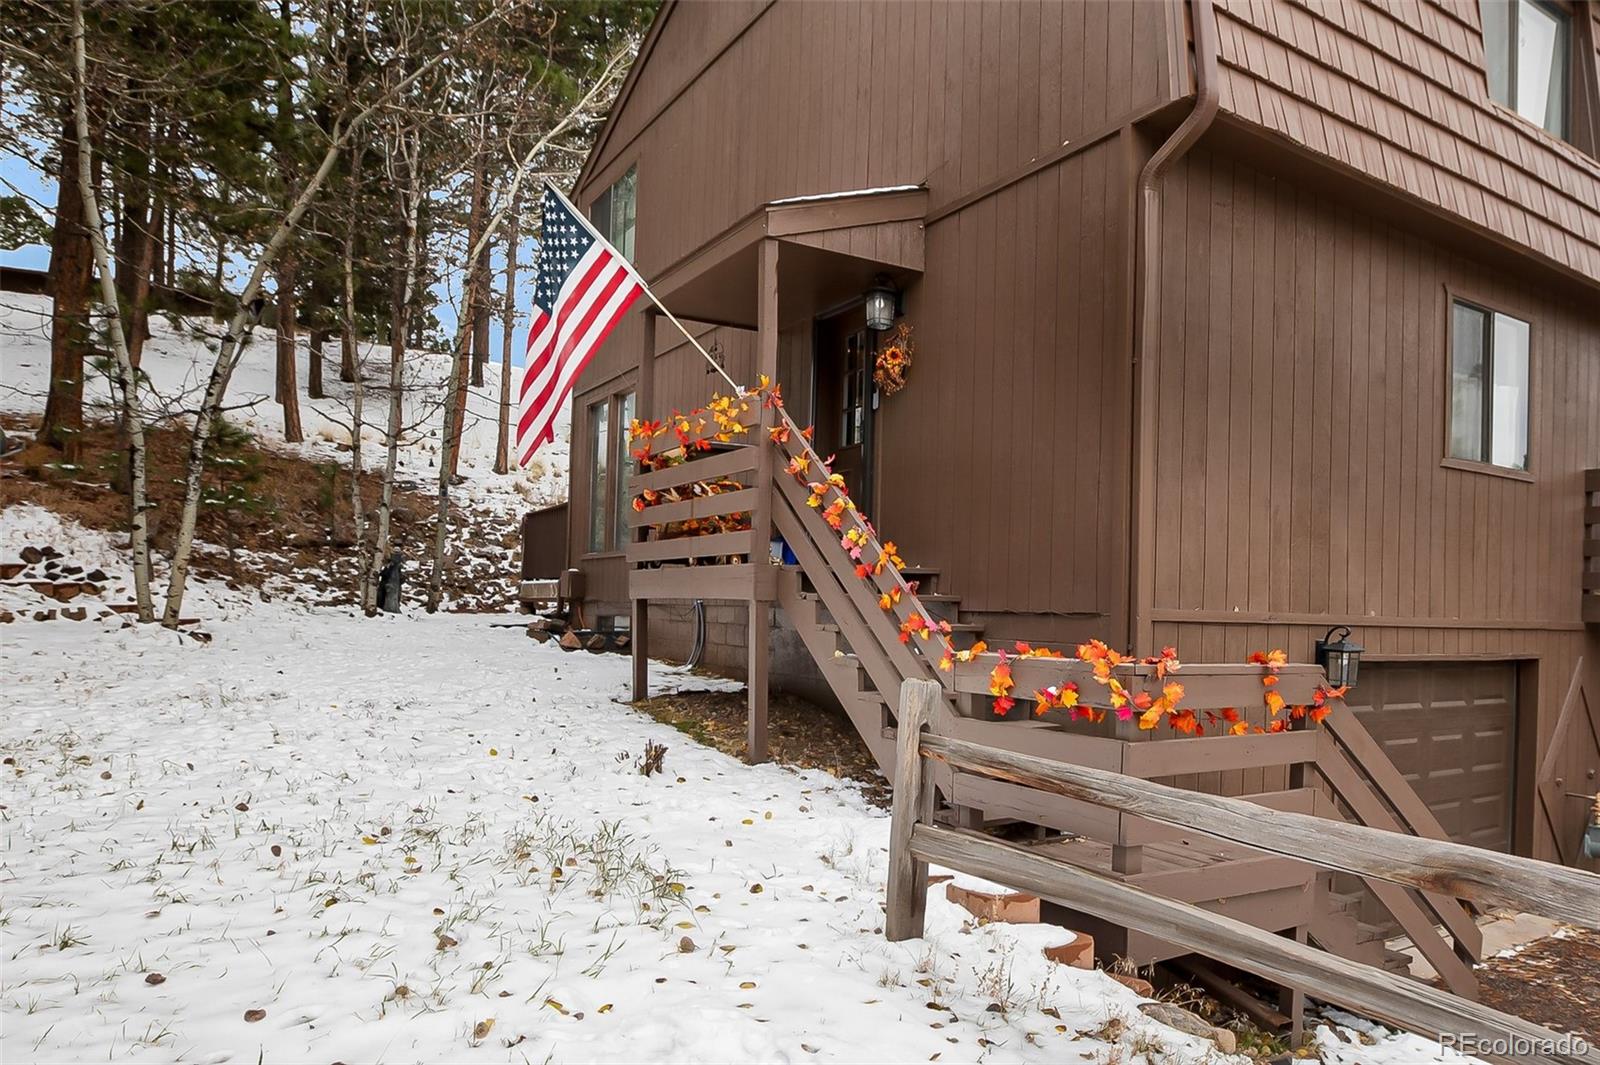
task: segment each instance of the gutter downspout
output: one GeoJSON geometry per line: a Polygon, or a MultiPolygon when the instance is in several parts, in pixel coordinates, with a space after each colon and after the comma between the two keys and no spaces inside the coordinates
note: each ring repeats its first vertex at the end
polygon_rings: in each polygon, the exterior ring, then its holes
{"type": "Polygon", "coordinates": [[[1214,0],[1188,0],[1191,16],[1196,83],[1195,107],[1141,168],[1137,179],[1132,364],[1133,424],[1137,427],[1131,464],[1129,587],[1129,648],[1135,654],[1155,652],[1150,614],[1154,595],[1153,563],[1154,549],[1155,481],[1146,467],[1153,456],[1155,429],[1153,417],[1154,375],[1160,307],[1161,179],[1210,127],[1219,110],[1217,31],[1214,0]]]}

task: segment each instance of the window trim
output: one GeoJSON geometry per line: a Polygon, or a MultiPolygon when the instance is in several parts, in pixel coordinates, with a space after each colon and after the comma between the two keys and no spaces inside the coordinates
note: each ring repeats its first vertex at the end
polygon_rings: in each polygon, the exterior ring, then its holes
{"type": "MultiPolygon", "coordinates": [[[[1523,483],[1535,483],[1538,468],[1533,430],[1535,423],[1534,406],[1538,383],[1538,361],[1535,356],[1540,331],[1534,316],[1529,309],[1499,298],[1486,299],[1484,294],[1465,288],[1447,284],[1444,288],[1444,348],[1442,361],[1443,407],[1440,468],[1491,475],[1523,483]],[[1455,347],[1455,306],[1458,302],[1489,314],[1505,314],[1528,324],[1528,371],[1527,410],[1529,430],[1528,463],[1525,469],[1497,465],[1490,462],[1460,458],[1451,454],[1451,414],[1453,403],[1453,366],[1455,347]]],[[[1492,375],[1492,360],[1487,370],[1492,375]]]]}
{"type": "Polygon", "coordinates": [[[583,449],[589,463],[588,474],[584,480],[586,497],[583,510],[583,542],[585,546],[584,558],[596,557],[612,550],[610,522],[606,521],[598,547],[594,546],[595,519],[597,515],[611,516],[606,504],[611,498],[611,487],[614,475],[609,459],[611,453],[610,430],[615,421],[613,395],[608,392],[587,398],[584,403],[583,449]],[[607,434],[605,446],[607,465],[603,482],[599,487],[602,505],[597,509],[594,497],[596,489],[595,467],[601,448],[595,446],[598,422],[596,411],[601,404],[605,404],[605,427],[607,434]]]}

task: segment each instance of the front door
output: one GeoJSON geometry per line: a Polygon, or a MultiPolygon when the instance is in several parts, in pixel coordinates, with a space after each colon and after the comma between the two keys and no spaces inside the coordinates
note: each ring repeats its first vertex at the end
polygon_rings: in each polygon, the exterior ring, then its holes
{"type": "Polygon", "coordinates": [[[843,476],[850,496],[864,513],[872,513],[872,335],[865,327],[864,309],[860,306],[817,322],[814,373],[815,448],[824,458],[833,454],[832,469],[843,476]]]}

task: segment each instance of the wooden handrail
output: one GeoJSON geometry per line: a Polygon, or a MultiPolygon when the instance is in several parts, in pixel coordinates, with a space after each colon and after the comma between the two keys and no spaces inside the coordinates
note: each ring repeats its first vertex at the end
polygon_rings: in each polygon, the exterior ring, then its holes
{"type": "MultiPolygon", "coordinates": [[[[888,614],[898,619],[897,624],[908,620],[915,614],[926,620],[934,620],[934,616],[917,597],[915,590],[895,566],[887,565],[867,578],[881,591],[899,593],[888,614]]],[[[804,457],[816,474],[812,480],[825,484],[829,472],[826,463],[806,439],[803,431],[779,401],[776,406],[785,439],[774,444],[791,459],[804,457]]],[[[845,510],[845,519],[851,528],[864,536],[863,558],[868,564],[875,563],[884,553],[881,541],[864,516],[852,506],[845,510]]],[[[941,655],[930,658],[926,649],[936,641],[913,641],[915,653],[931,663],[934,677],[947,689],[953,682],[938,669],[938,657],[942,657],[945,644],[943,636],[936,642],[941,655]]],[[[793,475],[782,469],[775,469],[775,477],[792,479],[793,475]]],[[[826,494],[846,498],[842,491],[830,485],[826,494]]]]}
{"type": "Polygon", "coordinates": [[[970,772],[1136,815],[1277,855],[1317,864],[1329,870],[1379,879],[1407,887],[1505,906],[1600,930],[1600,875],[1448,841],[1428,839],[1302,814],[1268,809],[1243,799],[1193,792],[1118,773],[1068,764],[929,733],[921,736],[918,753],[970,772]]]}

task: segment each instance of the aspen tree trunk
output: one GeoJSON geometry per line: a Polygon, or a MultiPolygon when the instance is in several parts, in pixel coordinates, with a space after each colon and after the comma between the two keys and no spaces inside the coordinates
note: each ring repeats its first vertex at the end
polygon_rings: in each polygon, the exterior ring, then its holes
{"type": "Polygon", "coordinates": [[[82,0],[72,0],[72,28],[74,75],[74,114],[77,139],[77,160],[83,215],[101,285],[101,296],[111,320],[108,332],[116,359],[118,391],[121,399],[121,418],[126,435],[131,475],[131,509],[130,538],[132,547],[136,605],[140,621],[147,622],[154,620],[148,535],[144,428],[138,402],[138,380],[130,359],[125,336],[91,168],[92,153],[85,85],[87,77],[82,0]]]}
{"type": "Polygon", "coordinates": [[[390,554],[392,497],[400,437],[403,425],[403,372],[411,304],[414,297],[419,254],[419,213],[422,200],[421,179],[415,170],[420,154],[420,133],[416,133],[404,156],[407,176],[406,194],[400,199],[404,214],[405,241],[404,264],[399,281],[392,291],[388,422],[385,434],[386,453],[376,520],[376,530],[363,600],[363,611],[370,617],[377,612],[377,591],[378,577],[390,554]]]}
{"type": "Polygon", "coordinates": [[[521,204],[513,204],[506,237],[506,275],[504,301],[502,309],[502,340],[500,386],[500,403],[494,472],[498,474],[510,473],[509,446],[509,426],[511,406],[511,371],[516,315],[516,289],[520,212],[521,204]]]}
{"type": "Polygon", "coordinates": [[[61,451],[69,462],[79,457],[83,424],[83,381],[85,352],[90,340],[88,324],[90,292],[93,282],[93,252],[85,218],[74,102],[63,110],[59,143],[61,166],[58,178],[58,196],[49,272],[52,304],[50,377],[43,420],[36,439],[61,451]]]}

